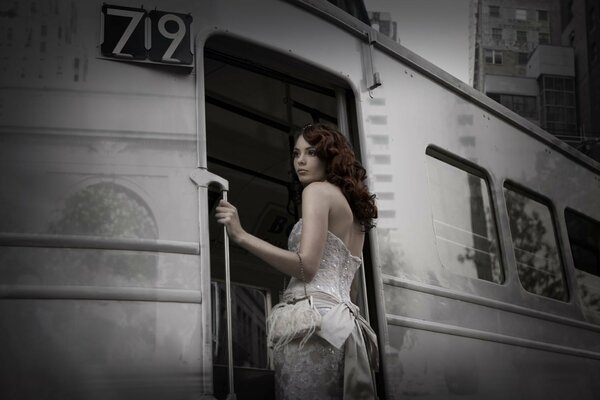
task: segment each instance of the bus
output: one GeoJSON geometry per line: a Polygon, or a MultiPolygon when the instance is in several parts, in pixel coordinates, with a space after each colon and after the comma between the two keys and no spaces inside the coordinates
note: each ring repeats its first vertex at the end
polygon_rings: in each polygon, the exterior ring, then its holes
{"type": "Polygon", "coordinates": [[[344,8],[324,0],[83,1],[35,0],[1,3],[0,20],[0,394],[3,399],[274,399],[265,322],[289,279],[229,241],[213,215],[216,202],[224,195],[237,206],[246,230],[284,248],[289,231],[300,215],[292,184],[291,150],[295,133],[306,123],[318,121],[336,126],[349,140],[368,173],[369,188],[376,194],[379,213],[376,227],[367,235],[359,277],[358,306],[378,336],[380,367],[375,374],[379,399],[596,399],[600,397],[600,164],[370,27],[361,1],[349,1],[344,8]]]}

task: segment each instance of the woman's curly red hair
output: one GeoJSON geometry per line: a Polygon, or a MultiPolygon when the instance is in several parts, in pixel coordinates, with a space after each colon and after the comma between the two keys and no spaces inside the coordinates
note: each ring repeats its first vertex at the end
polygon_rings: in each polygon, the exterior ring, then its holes
{"type": "Polygon", "coordinates": [[[366,170],[357,160],[348,140],[337,130],[324,124],[316,123],[305,126],[300,133],[308,143],[315,147],[317,156],[326,163],[326,180],[340,188],[347,200],[355,217],[360,223],[366,232],[375,226],[373,219],[377,219],[377,207],[375,203],[375,195],[370,193],[365,183],[366,177],[366,170]]]}

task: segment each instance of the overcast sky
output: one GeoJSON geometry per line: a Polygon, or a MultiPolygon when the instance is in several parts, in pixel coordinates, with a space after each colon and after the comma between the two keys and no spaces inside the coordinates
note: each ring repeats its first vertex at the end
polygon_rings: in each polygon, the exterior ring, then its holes
{"type": "Polygon", "coordinates": [[[377,11],[390,12],[392,20],[396,21],[398,26],[398,34],[401,44],[464,82],[469,83],[469,6],[470,0],[363,0],[368,11],[377,11]]]}

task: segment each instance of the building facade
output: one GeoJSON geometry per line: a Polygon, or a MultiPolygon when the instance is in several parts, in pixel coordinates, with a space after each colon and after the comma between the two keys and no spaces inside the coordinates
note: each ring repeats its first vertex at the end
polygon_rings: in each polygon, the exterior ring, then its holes
{"type": "Polygon", "coordinates": [[[478,89],[483,89],[485,75],[526,76],[526,66],[529,56],[539,44],[551,45],[560,43],[560,15],[557,0],[478,0],[476,8],[477,47],[479,47],[479,64],[474,72],[473,86],[478,89]]]}
{"type": "Polygon", "coordinates": [[[596,159],[600,159],[600,145],[597,144],[600,137],[600,0],[560,0],[561,28],[561,38],[562,44],[570,47],[574,50],[576,75],[576,96],[577,100],[579,129],[581,136],[580,149],[596,159]]]}
{"type": "Polygon", "coordinates": [[[538,125],[562,140],[576,147],[582,142],[583,137],[578,115],[578,107],[584,103],[577,96],[587,91],[588,82],[578,83],[582,70],[578,56],[571,43],[565,43],[563,29],[567,25],[572,26],[577,24],[575,16],[583,16],[582,10],[571,7],[576,11],[570,24],[564,24],[565,5],[559,0],[475,0],[475,38],[475,58],[472,81],[474,87],[518,114],[538,125]]]}

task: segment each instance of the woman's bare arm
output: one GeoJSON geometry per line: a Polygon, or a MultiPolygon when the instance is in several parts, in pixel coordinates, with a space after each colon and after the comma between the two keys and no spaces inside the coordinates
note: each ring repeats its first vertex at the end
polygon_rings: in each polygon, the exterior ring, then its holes
{"type": "MultiPolygon", "coordinates": [[[[316,181],[305,188],[302,195],[302,203],[303,225],[299,253],[302,259],[304,267],[304,278],[306,282],[310,282],[318,271],[326,240],[328,228],[328,218],[330,204],[326,184],[316,181]]],[[[276,269],[288,275],[301,279],[300,269],[298,257],[295,253],[282,249],[246,232],[241,226],[236,208],[228,202],[221,200],[215,214],[218,222],[227,226],[229,236],[236,244],[260,258],[276,269]]]]}

